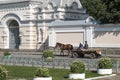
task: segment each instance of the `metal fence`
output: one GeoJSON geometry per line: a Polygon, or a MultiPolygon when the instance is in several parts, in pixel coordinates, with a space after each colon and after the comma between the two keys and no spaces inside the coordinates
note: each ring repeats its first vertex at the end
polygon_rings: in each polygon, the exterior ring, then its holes
{"type": "MultiPolygon", "coordinates": [[[[72,58],[68,59],[56,59],[56,58],[51,61],[46,61],[45,59],[41,58],[36,58],[32,57],[34,58],[28,57],[8,57],[0,56],[0,64],[3,65],[13,65],[26,66],[30,66],[43,67],[56,68],[60,68],[69,69],[69,67],[72,61],[76,59],[70,59],[72,58]]],[[[88,70],[97,70],[98,59],[82,59],[78,58],[75,60],[80,60],[85,62],[87,67],[85,68],[88,70]]],[[[120,73],[120,60],[113,60],[113,71],[116,73],[120,73]]]]}

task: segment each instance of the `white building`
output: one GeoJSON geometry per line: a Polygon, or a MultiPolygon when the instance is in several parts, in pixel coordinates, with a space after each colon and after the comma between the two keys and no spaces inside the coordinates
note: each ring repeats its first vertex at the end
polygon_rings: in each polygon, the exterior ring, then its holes
{"type": "Polygon", "coordinates": [[[0,48],[5,49],[40,49],[43,43],[49,42],[48,41],[48,23],[49,23],[56,20],[64,20],[62,21],[69,20],[84,20],[86,15],[85,12],[86,12],[84,8],[83,10],[81,3],[78,1],[80,0],[0,0],[0,38],[0,48]]]}
{"type": "Polygon", "coordinates": [[[110,25],[95,25],[94,23],[94,19],[90,18],[86,18],[86,11],[82,6],[79,0],[14,0],[0,0],[0,48],[3,49],[41,49],[48,44],[48,46],[53,47],[55,46],[56,42],[59,42],[67,44],[71,44],[74,46],[78,46],[80,42],[88,41],[89,47],[120,47],[120,24],[110,25]]]}

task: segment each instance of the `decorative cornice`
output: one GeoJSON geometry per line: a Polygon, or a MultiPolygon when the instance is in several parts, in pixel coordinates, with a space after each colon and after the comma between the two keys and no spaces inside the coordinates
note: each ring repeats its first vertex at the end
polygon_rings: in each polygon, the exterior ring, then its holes
{"type": "Polygon", "coordinates": [[[30,0],[3,0],[5,1],[0,1],[0,4],[5,4],[12,3],[25,2],[30,0]]]}
{"type": "Polygon", "coordinates": [[[13,3],[26,2],[39,2],[43,3],[39,0],[2,0],[4,1],[0,1],[0,4],[6,4],[13,3]]]}
{"type": "Polygon", "coordinates": [[[13,5],[9,4],[5,5],[0,5],[0,12],[9,12],[13,11],[16,12],[14,11],[24,10],[28,10],[29,8],[29,4],[23,3],[25,4],[22,3],[18,3],[20,4],[11,4],[13,5]]]}

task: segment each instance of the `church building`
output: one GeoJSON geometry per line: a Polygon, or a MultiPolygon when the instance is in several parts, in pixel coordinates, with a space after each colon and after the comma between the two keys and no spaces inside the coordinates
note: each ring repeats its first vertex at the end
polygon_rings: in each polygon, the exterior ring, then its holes
{"type": "Polygon", "coordinates": [[[27,49],[33,50],[31,49],[36,50],[41,49],[47,47],[54,47],[57,41],[58,42],[59,42],[67,44],[71,44],[76,47],[78,46],[80,42],[84,42],[87,41],[89,45],[89,47],[120,47],[120,24],[112,25],[96,25],[96,23],[93,17],[88,16],[86,13],[86,9],[83,8],[81,4],[80,0],[0,0],[0,49],[24,49],[29,50],[27,49]]]}
{"type": "Polygon", "coordinates": [[[5,49],[39,49],[43,44],[47,44],[48,42],[48,24],[52,22],[53,21],[60,20],[64,21],[71,20],[84,20],[86,16],[86,10],[84,9],[79,1],[80,0],[0,0],[0,48],[5,49]]]}

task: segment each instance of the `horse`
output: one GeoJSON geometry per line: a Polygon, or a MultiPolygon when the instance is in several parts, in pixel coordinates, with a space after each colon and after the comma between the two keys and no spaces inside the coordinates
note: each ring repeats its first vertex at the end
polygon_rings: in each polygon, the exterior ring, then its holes
{"type": "Polygon", "coordinates": [[[55,48],[54,49],[58,48],[62,51],[60,51],[60,55],[62,55],[62,52],[64,56],[64,50],[67,50],[68,51],[68,55],[69,57],[69,53],[73,50],[73,45],[69,44],[64,44],[57,42],[55,48]]]}

